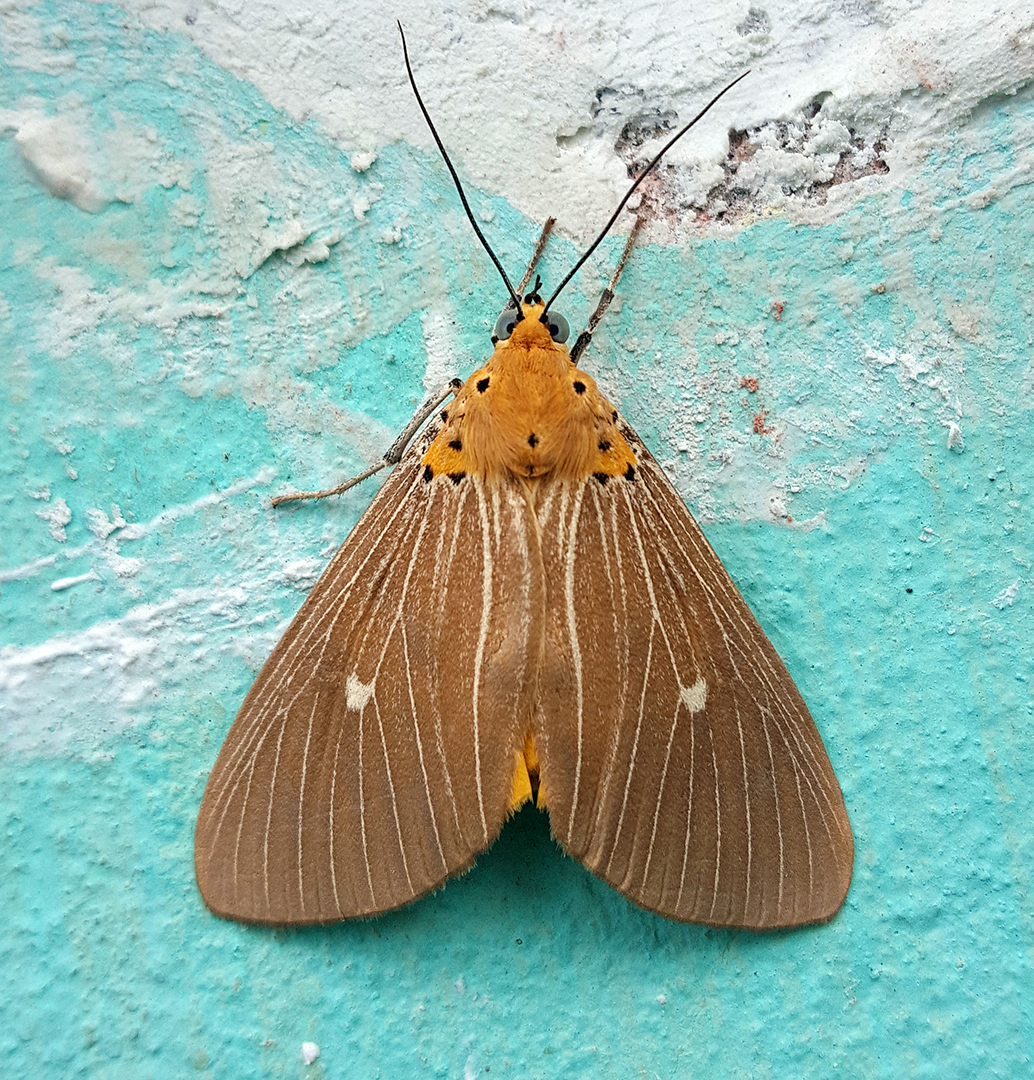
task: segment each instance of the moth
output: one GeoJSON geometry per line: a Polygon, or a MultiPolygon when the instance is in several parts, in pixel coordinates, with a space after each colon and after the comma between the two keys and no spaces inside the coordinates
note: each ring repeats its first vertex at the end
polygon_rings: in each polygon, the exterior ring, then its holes
{"type": "Polygon", "coordinates": [[[673,138],[640,175],[597,240],[547,301],[535,287],[514,289],[473,218],[451,163],[419,94],[402,37],[409,78],[473,225],[510,291],[486,364],[422,411],[387,456],[398,463],[285,632],[241,705],[206,786],[196,830],[196,875],[203,899],[218,916],[265,924],[322,923],[377,914],[408,904],[468,869],[527,800],[549,812],[553,835],[566,851],[631,901],[668,919],[761,929],[827,920],[841,907],[852,877],[853,839],[840,788],[808,709],[785,667],[682,500],[644,444],[577,362],[608,304],[636,231],[588,327],[569,351],[567,322],[551,311],[552,302],[609,229],[643,177],[715,100],[673,138]],[[403,448],[433,409],[433,419],[403,448]]]}

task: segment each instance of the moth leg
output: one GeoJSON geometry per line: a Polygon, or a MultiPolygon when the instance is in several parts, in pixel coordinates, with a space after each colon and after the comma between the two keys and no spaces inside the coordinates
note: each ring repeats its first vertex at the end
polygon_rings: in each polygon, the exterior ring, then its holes
{"type": "Polygon", "coordinates": [[[383,457],[385,465],[394,465],[400,461],[410,441],[431,414],[451,395],[462,387],[461,379],[454,377],[423,403],[383,457]]]}
{"type": "Polygon", "coordinates": [[[401,459],[410,441],[432,413],[450,396],[463,385],[459,378],[454,378],[428,398],[418,409],[381,460],[351,478],[332,488],[309,492],[293,492],[272,497],[271,502],[274,507],[290,501],[322,498],[343,493],[384,468],[397,464],[401,459]]]}
{"type": "Polygon", "coordinates": [[[516,291],[518,296],[523,296],[536,266],[541,256],[543,250],[556,221],[555,217],[549,217],[545,223],[526,271],[516,291]]]}
{"type": "Polygon", "coordinates": [[[618,264],[594,312],[590,318],[586,328],[579,336],[570,352],[571,363],[576,363],[580,355],[590,343],[593,335],[611,302],[619,279],[630,255],[643,221],[638,215],[629,235],[623,252],[618,264]]]}

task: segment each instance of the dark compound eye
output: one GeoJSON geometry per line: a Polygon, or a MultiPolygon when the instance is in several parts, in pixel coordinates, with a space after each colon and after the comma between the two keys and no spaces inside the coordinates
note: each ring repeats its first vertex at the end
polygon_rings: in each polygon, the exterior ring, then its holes
{"type": "Polygon", "coordinates": [[[494,338],[498,340],[506,340],[511,336],[516,325],[517,320],[515,311],[511,304],[506,307],[500,315],[496,322],[493,334],[494,338]]]}
{"type": "Polygon", "coordinates": [[[569,325],[564,316],[551,311],[547,313],[546,320],[547,324],[552,340],[558,343],[563,343],[568,340],[570,333],[569,325]]]}

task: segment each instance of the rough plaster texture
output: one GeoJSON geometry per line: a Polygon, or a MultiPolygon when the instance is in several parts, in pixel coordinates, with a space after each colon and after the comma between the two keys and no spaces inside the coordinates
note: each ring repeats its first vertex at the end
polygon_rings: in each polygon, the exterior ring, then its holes
{"type": "MultiPolygon", "coordinates": [[[[331,503],[271,510],[270,493],[330,482],[377,458],[431,381],[475,366],[504,297],[474,242],[404,84],[392,22],[374,4],[279,13],[273,5],[6,4],[0,13],[0,364],[4,440],[0,466],[0,1070],[5,1076],[210,1077],[1018,1077],[1032,1075],[1034,739],[1032,233],[1034,19],[1023,3],[964,13],[948,4],[713,6],[607,4],[607,12],[572,1],[551,8],[401,5],[421,77],[485,228],[508,266],[521,267],[546,212],[562,217],[543,274],[557,281],[659,134],[749,63],[757,68],[650,189],[651,226],[586,362],[668,468],[809,701],[842,784],[857,839],[855,879],[845,907],[830,925],[765,936],[675,925],[637,910],[556,850],[544,815],[524,810],[470,875],[405,911],[361,924],[278,933],[218,921],[203,908],[192,880],[192,827],[208,770],[256,668],[372,494],[370,485],[331,503]]],[[[564,299],[573,326],[584,322],[622,242],[609,242],[564,299]]]]}

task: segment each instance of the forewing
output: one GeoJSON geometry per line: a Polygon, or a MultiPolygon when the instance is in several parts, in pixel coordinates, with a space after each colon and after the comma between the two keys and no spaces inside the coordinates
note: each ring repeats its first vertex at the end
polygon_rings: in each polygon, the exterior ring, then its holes
{"type": "Polygon", "coordinates": [[[839,786],[810,714],[783,664],[681,499],[634,432],[622,423],[621,429],[640,462],[634,476],[542,485],[537,503],[546,579],[546,647],[536,730],[542,785],[555,836],[571,854],[637,904],[673,919],[759,929],[828,920],[842,904],[852,876],[853,839],[839,786]]]}
{"type": "Polygon", "coordinates": [[[326,570],[259,674],[227,736],[205,791],[196,832],[196,873],[203,897],[213,911],[226,917],[273,924],[324,922],[382,912],[418,898],[465,868],[493,841],[507,816],[515,765],[533,710],[528,655],[537,660],[541,632],[542,580],[533,524],[526,498],[517,484],[487,485],[474,477],[423,479],[420,459],[436,432],[432,427],[404,457],[326,570]]]}

